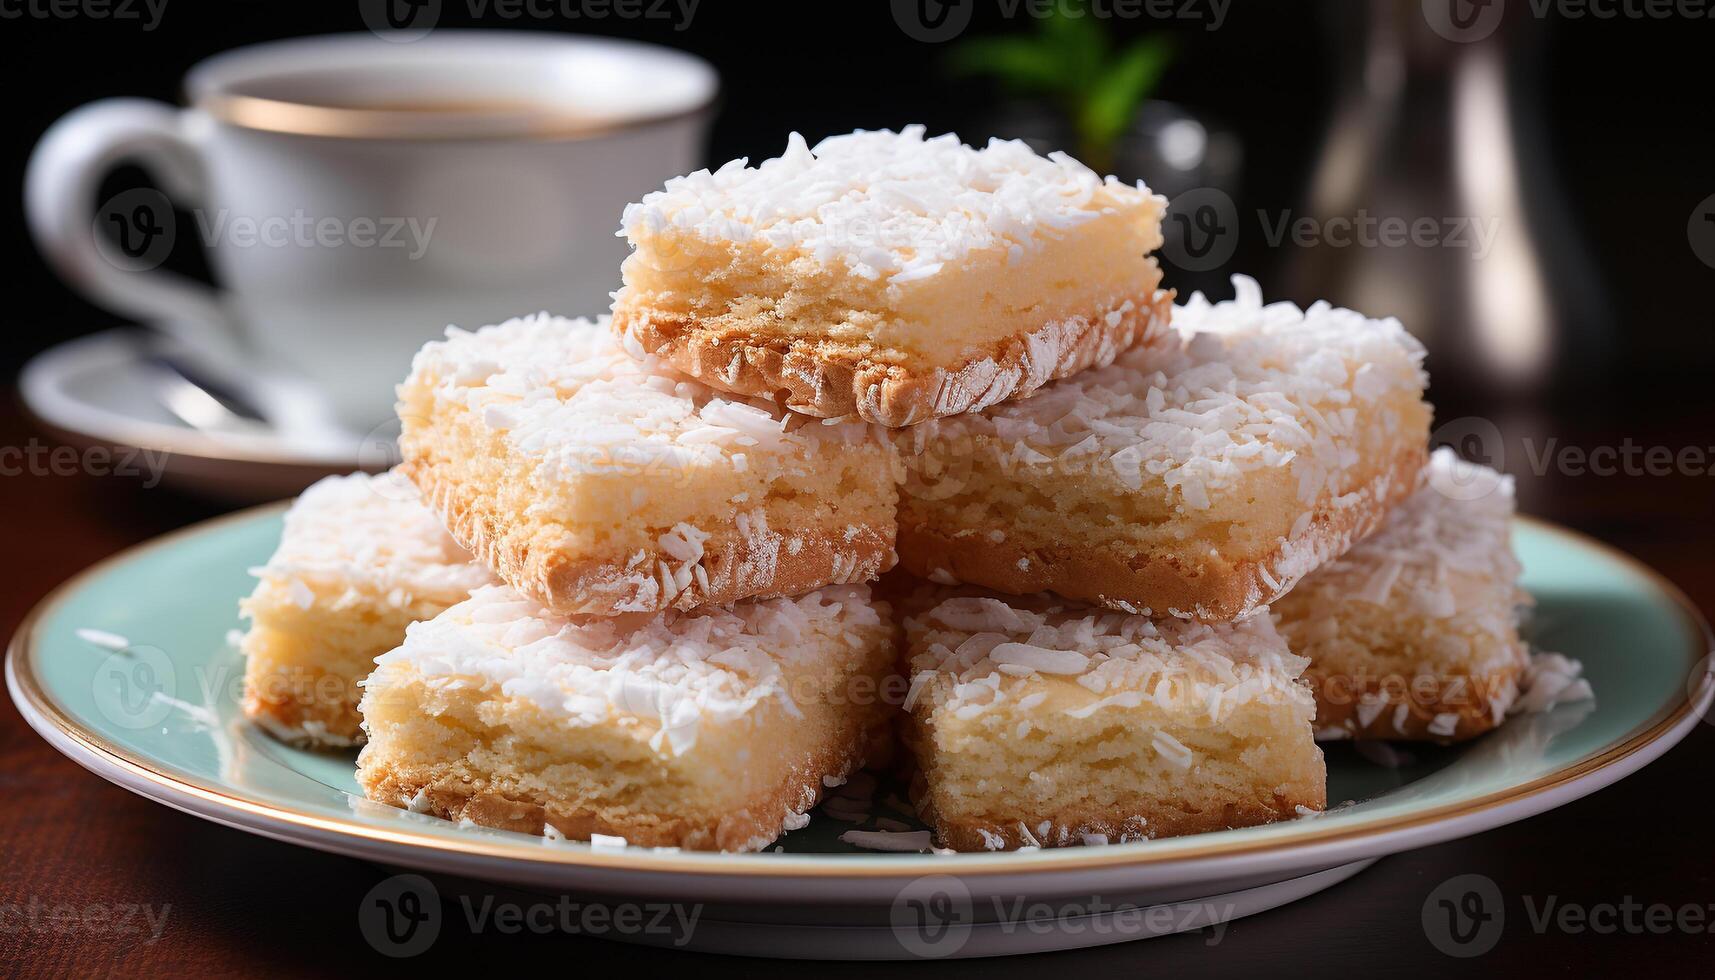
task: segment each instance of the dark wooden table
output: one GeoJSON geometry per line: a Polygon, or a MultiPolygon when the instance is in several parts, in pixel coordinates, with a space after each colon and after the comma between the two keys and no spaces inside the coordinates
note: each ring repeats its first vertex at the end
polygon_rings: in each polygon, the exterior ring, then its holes
{"type": "MultiPolygon", "coordinates": [[[[1542,816],[1460,841],[1388,858],[1341,885],[1282,909],[1233,923],[1212,947],[1208,933],[1010,960],[900,964],[900,968],[968,975],[1073,972],[1083,975],[1274,975],[1378,976],[1557,972],[1569,975],[1646,970],[1657,976],[1708,976],[1715,950],[1715,863],[1708,790],[1715,729],[1704,724],[1666,757],[1615,787],[1542,816]],[[1451,960],[1426,938],[1422,911],[1431,892],[1449,878],[1471,872],[1489,877],[1502,893],[1506,916],[1499,942],[1481,958],[1451,960]],[[1551,902],[1591,910],[1594,923],[1578,933],[1552,923],[1539,932],[1529,913],[1551,902]],[[1656,932],[1633,905],[1665,907],[1700,928],[1656,932]],[[1617,931],[1598,933],[1611,906],[1617,931]]],[[[384,962],[359,933],[359,901],[387,874],[374,866],[232,831],[145,801],[90,774],[46,746],[8,704],[0,712],[0,971],[7,975],[320,975],[374,968],[384,962]],[[152,939],[144,910],[162,927],[152,939]]],[[[0,511],[5,522],[0,627],[8,637],[29,608],[56,583],[118,549],[215,513],[217,507],[116,476],[0,475],[0,511]]],[[[1682,586],[1703,610],[1715,609],[1715,565],[1708,554],[1715,478],[1705,472],[1630,476],[1577,473],[1568,456],[1539,476],[1521,442],[1529,428],[1506,428],[1525,510],[1578,528],[1636,554],[1682,586]]],[[[472,935],[458,915],[448,915],[430,954],[411,962],[464,973],[513,971],[517,956],[580,974],[634,967],[739,975],[803,969],[802,964],[697,956],[565,935],[472,935]]],[[[1651,414],[1660,424],[1537,425],[1534,452],[1558,436],[1556,447],[1715,445],[1714,412],[1681,410],[1651,414]]],[[[0,447],[26,447],[36,435],[5,391],[0,406],[0,447]]],[[[828,977],[870,975],[874,965],[830,963],[813,968],[828,977]]]]}

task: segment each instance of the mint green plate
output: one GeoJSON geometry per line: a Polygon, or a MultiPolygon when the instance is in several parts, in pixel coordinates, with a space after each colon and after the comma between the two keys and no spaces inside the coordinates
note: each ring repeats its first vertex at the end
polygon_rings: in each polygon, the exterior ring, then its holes
{"type": "MultiPolygon", "coordinates": [[[[91,770],[142,795],[232,827],[383,863],[531,887],[731,903],[749,928],[767,928],[771,953],[797,948],[780,940],[782,920],[808,931],[802,953],[872,955],[853,907],[884,907],[924,875],[954,875],[972,895],[1125,894],[1154,903],[1219,894],[1264,896],[1232,913],[1246,914],[1321,887],[1381,855],[1461,836],[1532,815],[1606,786],[1662,754],[1706,714],[1712,695],[1707,627],[1674,588],[1635,560],[1572,532],[1527,519],[1515,529],[1527,587],[1537,599],[1533,642],[1581,660],[1597,699],[1515,719],[1496,732],[1456,748],[1408,747],[1409,763],[1391,769],[1364,759],[1349,744],[1328,744],[1329,802],[1354,801],[1313,819],[1136,844],[1017,853],[951,855],[863,853],[838,842],[848,824],[818,813],[808,828],[785,835],[782,852],[736,855],[600,849],[450,823],[365,801],[352,778],[354,753],[322,754],[291,749],[243,721],[239,707],[243,667],[227,636],[240,626],[236,604],[252,585],[245,569],[264,562],[278,540],[281,508],[273,505],[211,521],[130,550],[85,572],[43,600],[11,643],[7,683],[23,715],[55,747],[91,770]],[[840,902],[845,948],[813,931],[830,927],[803,910],[840,902]],[[79,632],[94,629],[124,637],[130,648],[115,652],[79,632]]],[[[755,953],[757,940],[739,935],[704,944],[755,953]]],[[[964,953],[1011,951],[978,941],[964,953]]]]}

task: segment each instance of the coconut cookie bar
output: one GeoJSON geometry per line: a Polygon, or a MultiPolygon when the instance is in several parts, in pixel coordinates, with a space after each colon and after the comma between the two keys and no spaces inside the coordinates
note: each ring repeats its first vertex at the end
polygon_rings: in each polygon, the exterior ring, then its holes
{"type": "Polygon", "coordinates": [[[1512,479],[1441,449],[1432,454],[1426,486],[1390,514],[1380,530],[1308,577],[1271,608],[1280,631],[1294,651],[1311,659],[1308,677],[1318,700],[1318,736],[1459,741],[1499,726],[1515,699],[1530,655],[1518,632],[1518,609],[1530,600],[1517,584],[1521,569],[1509,543],[1514,504],[1512,479]]]}
{"type": "Polygon", "coordinates": [[[968,590],[944,591],[904,621],[911,677],[905,738],[919,764],[918,804],[943,844],[962,851],[1129,841],[1285,820],[1325,806],[1325,767],[1312,735],[1313,700],[1299,678],[1306,661],[1290,652],[1265,616],[1214,626],[1092,609],[1048,597],[1004,598],[968,590]]]}
{"type": "Polygon", "coordinates": [[[400,643],[410,622],[431,618],[468,597],[469,590],[495,581],[446,532],[435,517],[418,502],[415,488],[398,476],[351,475],[325,478],[307,489],[286,513],[280,545],[267,564],[253,571],[259,583],[240,608],[252,623],[239,644],[247,659],[243,704],[246,715],[278,736],[296,743],[327,747],[350,746],[360,739],[359,682],[370,673],[376,657],[400,643]]]}
{"type": "Polygon", "coordinates": [[[757,849],[804,822],[826,785],[836,784],[886,745],[891,708],[878,693],[895,655],[888,608],[862,585],[830,587],[804,596],[575,622],[555,616],[507,586],[485,588],[433,620],[412,626],[403,645],[379,659],[362,704],[369,740],[359,759],[358,780],[373,800],[453,819],[524,832],[578,839],[615,835],[635,844],[735,851],[757,849]]]}
{"type": "Polygon", "coordinates": [[[890,427],[980,409],[1090,367],[1163,333],[1172,301],[1150,252],[1160,246],[1164,200],[1145,188],[1103,178],[1061,153],[1040,157],[1021,142],[995,140],[979,151],[948,135],[926,140],[922,126],[899,132],[860,132],[826,139],[813,148],[794,133],[784,154],[753,168],[741,160],[674,180],[626,210],[621,232],[636,249],[623,265],[624,286],[616,295],[613,326],[631,340],[713,386],[750,395],[785,393],[788,408],[818,417],[858,416],[890,427]]]}
{"type": "Polygon", "coordinates": [[[771,403],[725,395],[663,368],[652,358],[632,359],[604,323],[543,315],[467,332],[450,328],[447,339],[424,346],[399,391],[403,466],[456,538],[512,585],[558,614],[612,615],[800,593],[826,585],[866,581],[892,565],[899,461],[890,443],[873,428],[856,420],[832,424],[790,415],[771,403]]]}
{"type": "Polygon", "coordinates": [[[1378,526],[1388,509],[1414,491],[1424,461],[1430,410],[1424,400],[1423,348],[1393,320],[1377,321],[1320,303],[1302,311],[1286,302],[1263,306],[1255,281],[1235,276],[1237,299],[1213,305],[1197,294],[1175,316],[1176,346],[1125,353],[1112,365],[1055,383],[1031,397],[898,434],[909,470],[900,505],[899,548],[903,567],[932,581],[974,583],[1017,595],[1048,591],[1130,612],[1220,622],[1245,616],[1284,593],[1306,574],[1378,526]]]}

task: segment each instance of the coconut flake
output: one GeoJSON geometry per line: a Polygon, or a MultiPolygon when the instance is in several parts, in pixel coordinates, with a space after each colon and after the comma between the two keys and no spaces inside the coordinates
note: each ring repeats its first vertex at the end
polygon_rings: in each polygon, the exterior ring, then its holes
{"type": "Polygon", "coordinates": [[[122,635],[103,630],[88,628],[78,628],[73,632],[77,637],[87,643],[110,651],[123,652],[131,646],[130,641],[122,635]]]}

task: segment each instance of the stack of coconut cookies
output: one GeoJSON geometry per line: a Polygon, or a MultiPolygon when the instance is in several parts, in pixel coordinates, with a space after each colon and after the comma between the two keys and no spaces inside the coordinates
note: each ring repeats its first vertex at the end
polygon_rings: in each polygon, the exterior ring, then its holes
{"type": "Polygon", "coordinates": [[[1397,323],[1327,306],[1264,305],[1254,282],[1239,277],[1233,301],[1174,304],[1155,262],[1165,201],[1150,192],[1011,141],[976,149],[912,128],[790,143],[782,157],[680,177],[626,210],[621,232],[633,246],[610,317],[590,321],[535,315],[428,343],[399,388],[402,463],[389,475],[332,478],[308,490],[287,515],[282,543],[246,604],[247,714],[281,737],[326,748],[362,744],[357,777],[373,800],[460,821],[594,843],[753,851],[806,824],[823,794],[868,766],[908,769],[912,804],[940,846],[964,851],[1119,842],[1298,818],[1326,805],[1321,738],[1464,740],[1502,723],[1528,661],[1519,633],[1510,482],[1441,451],[1430,457],[1422,348],[1397,323]]]}

